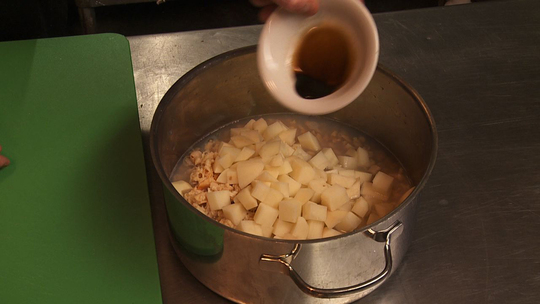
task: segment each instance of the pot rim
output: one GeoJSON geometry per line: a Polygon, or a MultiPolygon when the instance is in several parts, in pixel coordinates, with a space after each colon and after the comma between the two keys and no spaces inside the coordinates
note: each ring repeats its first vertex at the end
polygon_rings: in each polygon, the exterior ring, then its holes
{"type": "Polygon", "coordinates": [[[154,113],[151,125],[149,142],[152,162],[162,182],[175,198],[204,220],[225,230],[250,238],[277,243],[304,244],[316,243],[338,239],[365,232],[382,223],[399,212],[412,202],[424,187],[432,172],[436,161],[438,148],[438,133],[432,113],[419,93],[401,78],[379,63],[376,70],[378,70],[391,78],[413,97],[418,106],[423,110],[429,123],[432,141],[430,160],[425,172],[420,181],[411,194],[400,205],[385,216],[370,224],[365,226],[361,229],[353,231],[336,236],[324,238],[308,240],[299,240],[277,239],[254,235],[229,227],[214,220],[198,211],[177,192],[162,167],[161,161],[158,156],[158,150],[156,138],[158,130],[158,126],[163,116],[164,110],[170,103],[180,90],[205,70],[228,59],[256,52],[258,45],[253,45],[232,50],[213,57],[197,65],[177,80],[168,90],[159,103],[154,113]]]}

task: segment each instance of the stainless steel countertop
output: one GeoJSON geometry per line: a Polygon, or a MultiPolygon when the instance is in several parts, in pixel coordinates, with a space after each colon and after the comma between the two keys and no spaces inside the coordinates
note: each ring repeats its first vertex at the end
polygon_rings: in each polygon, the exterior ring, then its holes
{"type": "MultiPolygon", "coordinates": [[[[540,228],[540,3],[535,0],[513,0],[381,14],[374,16],[380,32],[381,48],[380,62],[415,87],[430,107],[439,130],[439,154],[435,169],[421,196],[415,238],[403,263],[386,283],[359,303],[540,303],[540,237],[535,234],[540,228]]],[[[147,135],[154,111],[162,96],[178,78],[204,60],[229,50],[257,43],[261,26],[246,27],[133,37],[128,38],[131,46],[141,122],[147,152],[147,135]]],[[[156,242],[164,303],[224,303],[228,302],[207,289],[188,273],[176,257],[169,242],[164,204],[160,193],[161,187],[151,164],[147,162],[156,242]]]]}

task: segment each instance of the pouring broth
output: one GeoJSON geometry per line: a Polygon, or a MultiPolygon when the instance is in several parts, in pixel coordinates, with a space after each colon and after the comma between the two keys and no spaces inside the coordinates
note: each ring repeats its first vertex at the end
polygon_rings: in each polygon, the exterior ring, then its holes
{"type": "Polygon", "coordinates": [[[170,177],[173,186],[194,208],[224,225],[260,236],[289,239],[315,239],[333,236],[359,229],[387,215],[406,199],[414,189],[403,167],[393,154],[376,141],[358,130],[328,118],[306,116],[295,114],[271,114],[252,118],[247,118],[222,127],[206,136],[196,143],[180,158],[170,177]]]}

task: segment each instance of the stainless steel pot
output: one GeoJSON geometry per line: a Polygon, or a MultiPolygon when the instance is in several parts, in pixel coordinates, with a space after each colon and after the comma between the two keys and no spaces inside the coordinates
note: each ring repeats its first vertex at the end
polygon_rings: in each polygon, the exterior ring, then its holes
{"type": "Polygon", "coordinates": [[[203,63],[178,80],[164,96],[156,111],[151,128],[151,151],[154,164],[164,184],[169,221],[174,242],[181,260],[195,277],[213,291],[233,301],[244,303],[347,303],[363,297],[384,282],[401,262],[409,246],[414,225],[418,194],[423,187],[433,168],[437,149],[437,134],[433,119],[425,103],[415,91],[385,68],[379,67],[366,91],[349,106],[329,116],[356,127],[377,139],[396,155],[408,172],[416,188],[410,197],[391,213],[362,230],[327,239],[302,241],[276,240],[246,234],[217,223],[198,212],[175,191],[168,177],[179,158],[196,141],[211,131],[225,124],[248,116],[288,112],[270,97],[259,77],[256,66],[255,47],[248,47],[223,54],[203,63]]]}

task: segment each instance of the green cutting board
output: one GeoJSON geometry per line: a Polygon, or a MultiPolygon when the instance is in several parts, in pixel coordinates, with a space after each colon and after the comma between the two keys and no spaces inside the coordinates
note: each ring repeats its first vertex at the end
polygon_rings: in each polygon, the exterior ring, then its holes
{"type": "Polygon", "coordinates": [[[3,147],[2,153],[11,159],[11,165],[0,170],[0,303],[162,303],[152,226],[129,45],[125,37],[113,34],[97,35],[0,43],[0,143],[3,147]]]}

